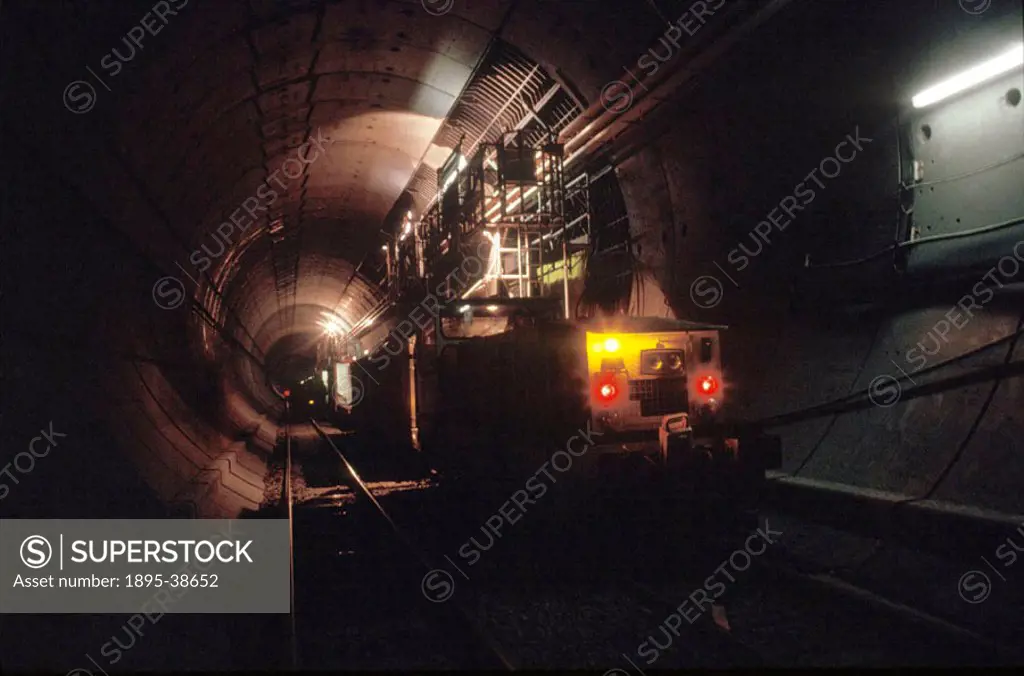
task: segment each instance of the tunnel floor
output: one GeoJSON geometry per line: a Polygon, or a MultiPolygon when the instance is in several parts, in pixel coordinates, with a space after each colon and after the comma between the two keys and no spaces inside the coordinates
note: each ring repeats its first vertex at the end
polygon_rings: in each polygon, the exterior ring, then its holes
{"type": "Polygon", "coordinates": [[[586,519],[555,512],[535,514],[491,538],[481,526],[508,495],[453,490],[422,465],[361,457],[357,434],[330,435],[413,546],[407,549],[383,517],[353,486],[337,455],[308,430],[299,429],[293,442],[295,511],[297,654],[303,669],[486,669],[503,667],[502,659],[518,668],[607,669],[611,667],[669,668],[996,665],[1011,659],[965,636],[952,636],[903,608],[881,604],[872,595],[857,596],[826,576],[815,576],[782,539],[781,517],[763,515],[754,530],[690,528],[676,516],[655,513],[647,501],[618,502],[586,519]],[[740,571],[724,564],[757,529],[781,541],[740,571]],[[694,594],[716,570],[735,576],[719,599],[694,594]],[[467,544],[481,556],[471,561],[457,552],[467,544]]]}

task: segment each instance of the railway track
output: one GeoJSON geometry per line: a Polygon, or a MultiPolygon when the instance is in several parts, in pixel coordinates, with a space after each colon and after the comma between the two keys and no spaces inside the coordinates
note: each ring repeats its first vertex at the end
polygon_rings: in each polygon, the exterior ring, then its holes
{"type": "MultiPolygon", "coordinates": [[[[750,534],[728,533],[707,541],[680,539],[665,518],[646,517],[652,507],[638,505],[635,512],[613,508],[614,525],[637,524],[637,533],[616,533],[600,521],[559,526],[558,514],[530,514],[526,526],[508,531],[469,569],[456,553],[459,544],[474,536],[482,540],[480,526],[488,517],[479,504],[448,503],[436,486],[396,493],[394,468],[377,469],[371,456],[361,456],[353,439],[313,423],[292,443],[304,466],[332,466],[335,473],[325,484],[343,479],[348,489],[333,488],[297,502],[293,512],[295,540],[295,664],[302,668],[466,669],[583,668],[618,674],[681,667],[996,665],[1020,658],[978,636],[815,571],[804,571],[770,547],[724,579],[725,561],[750,534]],[[437,570],[445,571],[455,590],[441,602],[429,597],[421,580],[437,570]],[[717,570],[725,592],[707,595],[709,574],[717,570]]],[[[316,490],[307,471],[303,491],[316,490]]]]}
{"type": "MultiPolygon", "coordinates": [[[[506,659],[455,606],[434,606],[420,595],[409,593],[409,580],[423,575],[423,559],[381,505],[340,447],[342,435],[311,421],[309,427],[315,434],[292,438],[293,452],[324,466],[341,464],[348,472],[347,483],[356,493],[336,499],[315,498],[301,501],[293,507],[295,595],[295,666],[304,669],[354,669],[375,668],[398,669],[432,668],[510,669],[506,659]]],[[[313,493],[308,480],[306,476],[305,493],[313,493]]]]}

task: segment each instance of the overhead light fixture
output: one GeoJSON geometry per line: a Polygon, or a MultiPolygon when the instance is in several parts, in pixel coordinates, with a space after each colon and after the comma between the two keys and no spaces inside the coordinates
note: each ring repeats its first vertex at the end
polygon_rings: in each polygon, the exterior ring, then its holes
{"type": "Polygon", "coordinates": [[[1024,43],[1020,43],[1007,52],[956,75],[921,92],[912,98],[912,103],[915,108],[922,108],[946,99],[968,89],[993,79],[1024,64],[1024,43]]]}

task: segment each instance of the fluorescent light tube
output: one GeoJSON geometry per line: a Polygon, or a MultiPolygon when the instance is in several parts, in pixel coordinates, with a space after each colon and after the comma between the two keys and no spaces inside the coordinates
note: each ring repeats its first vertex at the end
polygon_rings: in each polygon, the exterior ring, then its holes
{"type": "Polygon", "coordinates": [[[946,99],[956,94],[1006,73],[1024,64],[1024,42],[1003,54],[961,73],[925,90],[913,97],[912,103],[915,108],[922,108],[946,99]]]}

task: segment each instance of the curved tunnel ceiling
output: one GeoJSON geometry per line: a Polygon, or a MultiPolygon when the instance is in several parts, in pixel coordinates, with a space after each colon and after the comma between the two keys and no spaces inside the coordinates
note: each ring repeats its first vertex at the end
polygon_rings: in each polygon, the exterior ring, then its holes
{"type": "MultiPolygon", "coordinates": [[[[546,46],[544,34],[585,29],[593,44],[588,70],[594,70],[595,58],[615,58],[606,41],[615,29],[616,11],[596,17],[576,1],[557,4],[501,0],[447,3],[448,12],[415,0],[321,2],[206,2],[177,0],[169,3],[90,3],[88,8],[55,13],[36,6],[22,10],[26,25],[64,23],[68,39],[41,57],[52,65],[91,63],[90,71],[119,101],[100,101],[99,114],[109,126],[108,144],[119,149],[118,163],[165,221],[177,246],[161,247],[143,232],[135,233],[166,260],[168,250],[182,251],[172,260],[191,280],[204,283],[199,300],[220,324],[231,314],[257,342],[253,352],[264,355],[277,339],[295,330],[292,307],[320,305],[355,322],[379,302],[379,293],[356,268],[382,242],[377,232],[406,187],[419,209],[434,195],[433,172],[463,136],[471,144],[495,135],[530,112],[523,101],[538,100],[552,84],[550,63],[577,63],[582,55],[570,45],[546,46]],[[523,86],[465,91],[479,63],[500,33],[503,40],[522,42],[548,66],[521,55],[504,64],[523,86]],[[127,36],[145,14],[159,33],[142,37],[140,50],[127,36]],[[461,106],[463,124],[443,124],[456,106],[461,106]],[[536,26],[542,8],[543,30],[536,26]],[[570,16],[577,26],[565,29],[570,16]]],[[[648,6],[635,28],[647,33],[658,19],[648,6]]],[[[103,174],[96,166],[94,176],[78,176],[90,192],[103,174]]],[[[120,213],[121,227],[134,216],[120,213]]]]}
{"type": "MultiPolygon", "coordinates": [[[[499,0],[446,3],[447,12],[415,0],[320,2],[296,1],[207,2],[178,0],[167,3],[90,3],[88,8],[53,12],[37,6],[18,10],[26,26],[63,24],[68,38],[40,55],[51,66],[88,62],[90,72],[118,101],[103,101],[107,92],[90,84],[101,105],[87,116],[89,125],[69,130],[72,134],[97,134],[115,149],[112,163],[141,194],[148,221],[156,211],[165,231],[148,233],[125,202],[131,201],[98,163],[73,178],[118,214],[115,220],[154,253],[167,271],[177,268],[202,289],[196,297],[219,325],[235,320],[252,342],[251,352],[263,356],[282,335],[315,330],[315,325],[296,326],[300,307],[330,308],[354,324],[380,301],[380,293],[359,267],[382,243],[378,231],[406,188],[412,205],[423,209],[435,192],[434,171],[462,138],[469,144],[489,139],[530,114],[530,105],[556,90],[553,64],[575,64],[583,55],[570,44],[554,46],[544,36],[567,33],[590,38],[588,68],[577,77],[590,89],[597,60],[631,52],[621,32],[611,50],[618,11],[595,15],[578,2],[552,3],[499,0]],[[507,44],[514,54],[498,67],[495,86],[467,88],[488,49],[507,44]],[[158,32],[132,42],[128,36],[144,18],[158,32]],[[518,41],[536,54],[537,62],[512,46],[518,41]],[[457,124],[445,123],[452,111],[459,112],[457,124]]],[[[649,6],[632,28],[645,35],[659,20],[649,6]]],[[[567,121],[582,103],[563,89],[560,114],[567,121]]],[[[209,352],[211,328],[200,323],[203,345],[209,352]]]]}
{"type": "Polygon", "coordinates": [[[188,52],[196,56],[185,68],[168,67],[167,78],[151,77],[143,100],[156,100],[169,83],[181,104],[156,120],[143,115],[127,115],[119,133],[129,148],[145,148],[135,158],[149,179],[178,188],[157,198],[175,223],[198,223],[189,240],[197,249],[206,243],[208,254],[219,251],[218,226],[230,247],[209,269],[225,300],[258,338],[257,348],[264,353],[301,318],[289,308],[315,306],[336,310],[354,322],[376,304],[375,292],[353,271],[377,240],[375,234],[412,174],[490,40],[494,25],[478,24],[456,15],[438,17],[440,32],[415,30],[418,17],[407,3],[385,3],[372,13],[349,3],[303,9],[278,5],[232,5],[233,13],[219,8],[217,26],[182,37],[193,44],[177,44],[174,56],[188,52]],[[154,124],[170,131],[155,145],[140,144],[154,124]],[[244,227],[257,235],[247,239],[236,232],[244,227]],[[238,31],[238,26],[255,26],[250,32],[238,31]]]}

